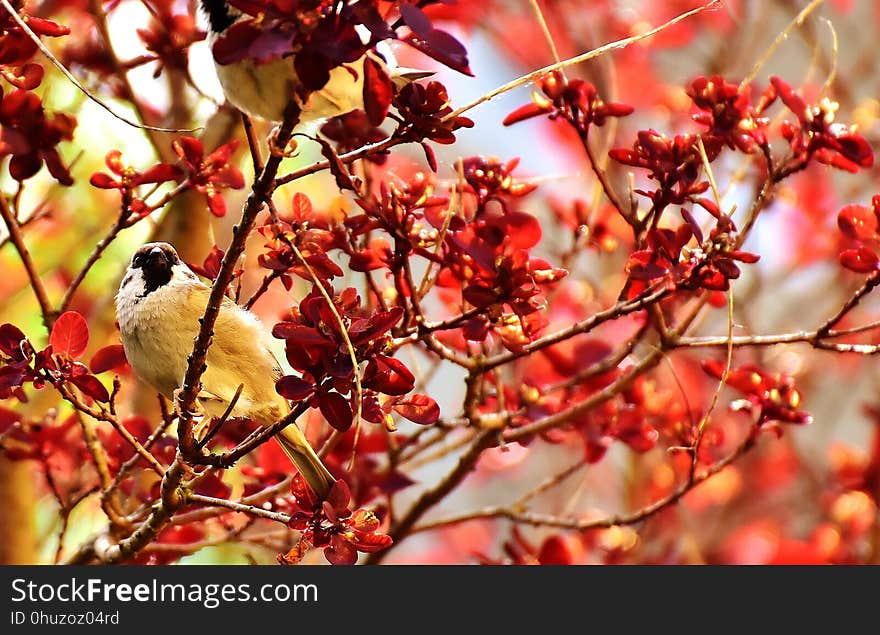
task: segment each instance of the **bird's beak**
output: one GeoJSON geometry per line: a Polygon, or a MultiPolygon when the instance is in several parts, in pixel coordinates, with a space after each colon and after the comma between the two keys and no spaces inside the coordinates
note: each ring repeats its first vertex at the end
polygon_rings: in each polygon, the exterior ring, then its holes
{"type": "Polygon", "coordinates": [[[149,259],[151,263],[156,263],[161,262],[166,265],[167,261],[167,258],[163,250],[158,247],[153,247],[149,253],[149,259]]]}

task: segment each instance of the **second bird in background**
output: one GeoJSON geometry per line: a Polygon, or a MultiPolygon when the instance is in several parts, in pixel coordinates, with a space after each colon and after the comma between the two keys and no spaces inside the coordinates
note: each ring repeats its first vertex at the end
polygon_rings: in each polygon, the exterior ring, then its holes
{"type": "MultiPolygon", "coordinates": [[[[371,50],[353,62],[332,68],[327,82],[323,87],[310,93],[304,102],[296,93],[301,86],[291,56],[277,57],[262,64],[246,57],[227,64],[213,61],[219,82],[228,101],[244,114],[278,124],[283,120],[285,110],[291,97],[295,97],[301,109],[299,125],[323,121],[364,107],[364,65],[367,58],[377,62],[397,85],[430,76],[431,72],[399,67],[389,47],[380,42],[381,55],[371,50]]],[[[238,21],[247,17],[224,0],[201,0],[201,7],[207,17],[209,30],[208,41],[211,47],[238,21]]],[[[364,28],[364,38],[369,36],[364,28]]]]}

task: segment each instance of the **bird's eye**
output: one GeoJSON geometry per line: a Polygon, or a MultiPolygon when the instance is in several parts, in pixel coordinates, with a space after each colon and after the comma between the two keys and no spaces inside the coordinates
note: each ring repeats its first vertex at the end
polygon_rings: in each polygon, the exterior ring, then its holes
{"type": "Polygon", "coordinates": [[[132,264],[134,267],[138,267],[142,266],[143,262],[143,254],[137,254],[133,257],[132,264]]]}

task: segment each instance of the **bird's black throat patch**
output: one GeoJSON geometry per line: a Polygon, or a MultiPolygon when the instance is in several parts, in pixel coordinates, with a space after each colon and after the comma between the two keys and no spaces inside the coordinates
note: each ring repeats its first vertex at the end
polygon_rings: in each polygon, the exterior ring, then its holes
{"type": "Polygon", "coordinates": [[[134,254],[131,267],[141,269],[145,286],[142,298],[161,287],[169,283],[172,277],[172,267],[180,262],[176,252],[168,244],[154,243],[143,247],[134,254]]]}
{"type": "Polygon", "coordinates": [[[211,30],[215,33],[220,34],[230,27],[236,21],[236,16],[232,13],[226,0],[201,0],[201,5],[208,18],[211,30]]]}
{"type": "Polygon", "coordinates": [[[170,267],[156,266],[144,267],[143,272],[144,282],[145,286],[143,294],[145,296],[165,285],[171,280],[172,274],[170,267]]]}

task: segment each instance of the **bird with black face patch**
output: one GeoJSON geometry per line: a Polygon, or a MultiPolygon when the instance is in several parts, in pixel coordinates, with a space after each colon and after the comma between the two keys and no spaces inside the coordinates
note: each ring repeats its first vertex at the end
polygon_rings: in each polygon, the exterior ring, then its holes
{"type": "MultiPolygon", "coordinates": [[[[143,245],[134,254],[120,285],[116,298],[116,312],[126,357],[137,376],[169,399],[181,385],[192,349],[211,291],[179,257],[174,248],[168,243],[156,242],[143,245]]],[[[212,343],[208,350],[198,404],[207,416],[220,417],[227,410],[240,386],[241,392],[230,416],[249,418],[264,426],[272,425],[289,412],[289,403],[275,391],[274,385],[282,371],[270,348],[269,336],[256,316],[224,297],[215,325],[212,343]]],[[[314,492],[323,499],[335,481],[294,422],[274,437],[314,492]]]]}

